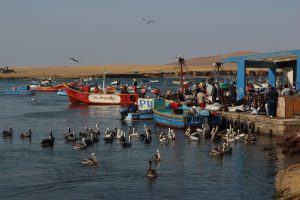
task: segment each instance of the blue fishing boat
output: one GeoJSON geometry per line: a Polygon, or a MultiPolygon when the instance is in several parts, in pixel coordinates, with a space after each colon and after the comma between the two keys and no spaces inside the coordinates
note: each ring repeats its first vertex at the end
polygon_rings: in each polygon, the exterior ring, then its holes
{"type": "Polygon", "coordinates": [[[25,87],[14,87],[10,90],[4,91],[4,94],[7,95],[34,95],[35,93],[35,91],[33,90],[29,90],[31,89],[27,86],[23,86],[25,87]]]}
{"type": "Polygon", "coordinates": [[[187,115],[187,111],[190,109],[186,107],[180,107],[176,110],[181,111],[179,112],[174,113],[174,109],[168,108],[166,108],[165,101],[166,100],[162,98],[158,98],[154,100],[153,118],[156,124],[168,127],[175,128],[186,128],[190,127],[194,128],[201,127],[203,123],[204,123],[206,119],[209,125],[220,125],[222,121],[222,119],[220,113],[214,112],[212,112],[208,110],[201,110],[200,112],[193,116],[187,115]]]}

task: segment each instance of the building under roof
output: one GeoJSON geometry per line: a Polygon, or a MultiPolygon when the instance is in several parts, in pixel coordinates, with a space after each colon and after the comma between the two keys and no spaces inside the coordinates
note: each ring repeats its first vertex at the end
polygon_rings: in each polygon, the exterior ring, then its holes
{"type": "Polygon", "coordinates": [[[276,69],[283,69],[283,76],[287,76],[287,83],[291,86],[295,86],[298,92],[300,89],[300,62],[296,61],[300,59],[300,49],[296,50],[282,51],[266,53],[243,56],[232,57],[226,58],[221,61],[223,64],[230,63],[237,63],[237,93],[238,91],[237,98],[239,99],[243,98],[245,94],[246,82],[246,68],[268,68],[268,83],[275,87],[276,87],[276,82],[277,78],[276,69]]]}

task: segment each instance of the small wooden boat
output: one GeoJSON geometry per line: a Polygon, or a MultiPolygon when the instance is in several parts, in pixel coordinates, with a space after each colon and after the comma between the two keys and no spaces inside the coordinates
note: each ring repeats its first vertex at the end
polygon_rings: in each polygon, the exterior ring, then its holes
{"type": "Polygon", "coordinates": [[[10,89],[12,90],[4,91],[5,96],[6,95],[34,95],[35,93],[36,92],[27,88],[29,87],[24,86],[26,87],[19,87],[10,89]]]}
{"type": "MultiPolygon", "coordinates": [[[[149,120],[153,119],[152,103],[152,99],[140,98],[139,97],[137,107],[138,105],[138,110],[135,112],[130,112],[127,108],[127,115],[125,118],[125,120],[149,120]]],[[[120,112],[122,115],[121,111],[124,109],[122,108],[121,107],[120,112]]]]}
{"type": "Polygon", "coordinates": [[[46,80],[32,81],[29,86],[30,88],[30,90],[40,91],[47,92],[56,92],[60,89],[63,88],[63,84],[61,84],[54,86],[53,85],[52,79],[44,79],[46,80]]]}
{"type": "Polygon", "coordinates": [[[60,84],[56,86],[40,86],[31,88],[31,90],[39,91],[44,92],[56,92],[60,89],[63,88],[63,84],[60,84]]]}

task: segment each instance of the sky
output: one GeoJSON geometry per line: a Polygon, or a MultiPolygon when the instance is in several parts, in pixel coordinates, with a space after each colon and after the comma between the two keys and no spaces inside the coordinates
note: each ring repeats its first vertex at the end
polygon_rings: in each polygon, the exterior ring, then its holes
{"type": "Polygon", "coordinates": [[[284,50],[300,49],[300,0],[294,0],[180,0],[61,0],[0,0],[0,66],[54,66],[87,65],[132,64],[167,64],[175,61],[174,57],[180,54],[187,59],[198,57],[218,55],[241,51],[253,51],[261,53],[284,50]],[[156,21],[148,25],[142,18],[156,21]],[[79,63],[72,62],[71,57],[78,59],[79,63]]]}

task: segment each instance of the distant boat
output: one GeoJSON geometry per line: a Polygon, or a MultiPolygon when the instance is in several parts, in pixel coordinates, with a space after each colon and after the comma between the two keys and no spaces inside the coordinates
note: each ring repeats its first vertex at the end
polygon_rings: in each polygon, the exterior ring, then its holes
{"type": "Polygon", "coordinates": [[[61,96],[68,96],[66,91],[62,89],[59,89],[57,92],[58,95],[61,96]]]}
{"type": "Polygon", "coordinates": [[[113,81],[109,84],[114,85],[119,85],[120,83],[120,81],[116,80],[117,81],[113,81]]]}
{"type": "Polygon", "coordinates": [[[29,88],[32,90],[46,92],[56,92],[64,86],[61,84],[53,87],[49,86],[40,86],[32,88],[29,88]]]}
{"type": "Polygon", "coordinates": [[[151,83],[158,83],[160,81],[158,80],[150,80],[151,83]]]}
{"type": "MultiPolygon", "coordinates": [[[[193,82],[191,81],[183,81],[184,86],[185,85],[190,84],[193,82]]],[[[177,81],[173,80],[173,84],[181,84],[180,81],[177,81]]]]}
{"type": "Polygon", "coordinates": [[[34,95],[35,93],[35,91],[34,90],[30,90],[29,87],[25,86],[26,87],[19,87],[10,89],[12,90],[4,91],[5,96],[6,95],[34,95]]]}
{"type": "Polygon", "coordinates": [[[32,81],[29,86],[30,88],[30,90],[40,91],[51,92],[56,92],[60,89],[63,88],[63,85],[61,84],[54,86],[53,85],[52,79],[47,79],[49,80],[32,81]]]}

